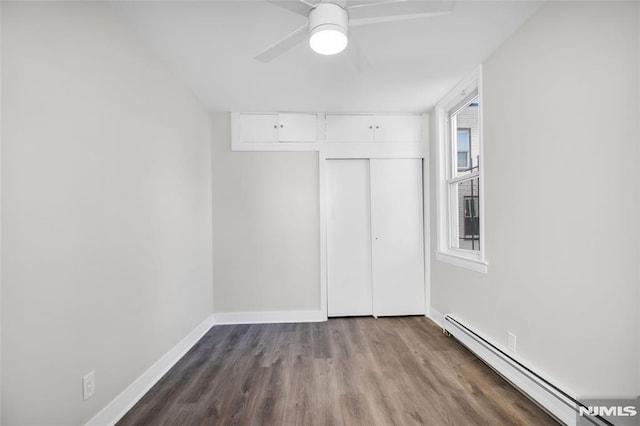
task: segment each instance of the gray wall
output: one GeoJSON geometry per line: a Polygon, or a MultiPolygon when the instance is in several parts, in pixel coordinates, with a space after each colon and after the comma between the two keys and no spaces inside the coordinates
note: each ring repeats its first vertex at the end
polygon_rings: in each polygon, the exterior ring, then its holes
{"type": "Polygon", "coordinates": [[[559,385],[581,396],[623,395],[638,392],[639,256],[638,101],[638,3],[550,2],[487,59],[484,65],[484,162],[486,169],[486,247],[490,273],[484,275],[432,260],[432,306],[442,314],[451,313],[476,330],[506,348],[508,330],[518,335],[518,357],[559,385]]]}
{"type": "Polygon", "coordinates": [[[320,309],[318,154],[313,152],[230,152],[230,114],[214,114],[213,119],[214,132],[213,145],[213,185],[214,313],[285,311],[307,311],[320,309]]]}
{"type": "Polygon", "coordinates": [[[3,2],[2,19],[2,369],[3,425],[81,424],[102,408],[212,312],[211,187],[211,121],[204,109],[103,2],[3,2]],[[92,399],[82,402],[81,376],[95,369],[97,392],[92,399]]]}

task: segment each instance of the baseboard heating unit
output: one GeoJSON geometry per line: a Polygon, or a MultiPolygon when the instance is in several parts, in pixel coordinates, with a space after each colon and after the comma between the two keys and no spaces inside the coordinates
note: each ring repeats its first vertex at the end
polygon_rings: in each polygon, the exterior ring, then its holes
{"type": "Polygon", "coordinates": [[[558,420],[570,426],[577,425],[616,426],[605,418],[598,415],[585,415],[584,410],[587,406],[517,360],[460,322],[448,313],[444,316],[443,327],[446,331],[475,354],[484,362],[519,390],[547,411],[558,420]],[[577,416],[582,410],[583,416],[577,416]],[[579,417],[581,422],[576,422],[579,417]]]}

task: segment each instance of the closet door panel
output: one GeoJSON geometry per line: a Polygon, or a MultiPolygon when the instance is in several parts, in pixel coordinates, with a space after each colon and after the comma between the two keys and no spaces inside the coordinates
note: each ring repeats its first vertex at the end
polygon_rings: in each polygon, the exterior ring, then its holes
{"type": "Polygon", "coordinates": [[[327,160],[328,182],[327,229],[328,316],[351,316],[372,315],[371,248],[370,198],[369,185],[369,160],[327,160]]]}
{"type": "Polygon", "coordinates": [[[370,164],[372,243],[373,298],[374,314],[378,316],[424,314],[426,310],[425,306],[422,181],[422,162],[418,159],[371,159],[370,164]]]}

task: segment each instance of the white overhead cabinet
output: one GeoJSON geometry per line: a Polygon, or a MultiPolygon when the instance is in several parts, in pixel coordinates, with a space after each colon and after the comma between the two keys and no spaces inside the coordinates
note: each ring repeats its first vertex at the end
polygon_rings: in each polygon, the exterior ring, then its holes
{"type": "Polygon", "coordinates": [[[327,214],[327,250],[328,316],[351,316],[366,315],[383,316],[425,314],[425,301],[422,182],[422,159],[356,159],[352,160],[327,160],[328,197],[327,214]]]}
{"type": "Polygon", "coordinates": [[[279,142],[317,142],[317,114],[303,114],[301,113],[291,114],[284,113],[279,115],[279,142]]]}
{"type": "Polygon", "coordinates": [[[396,115],[374,115],[375,125],[375,142],[382,142],[422,143],[422,117],[418,114],[400,114],[396,115]]]}
{"type": "Polygon", "coordinates": [[[372,142],[374,139],[374,126],[373,115],[359,115],[327,114],[325,117],[325,140],[328,142],[372,142]]]}
{"type": "Polygon", "coordinates": [[[317,125],[318,119],[317,114],[307,113],[270,113],[266,114],[248,113],[239,113],[237,116],[238,123],[239,143],[273,143],[290,142],[309,143],[317,141],[317,125]]]}
{"type": "Polygon", "coordinates": [[[233,151],[320,151],[325,158],[408,158],[423,157],[426,153],[427,122],[424,115],[408,113],[402,114],[358,114],[284,113],[272,112],[264,113],[242,112],[232,112],[231,117],[231,147],[233,151]]]}
{"type": "Polygon", "coordinates": [[[269,142],[278,142],[279,138],[279,119],[278,114],[239,114],[240,122],[239,120],[240,140],[242,142],[256,142],[260,143],[269,142]]]}
{"type": "Polygon", "coordinates": [[[325,120],[325,142],[387,142],[410,143],[420,143],[422,139],[422,119],[420,114],[327,114],[325,120]]]}

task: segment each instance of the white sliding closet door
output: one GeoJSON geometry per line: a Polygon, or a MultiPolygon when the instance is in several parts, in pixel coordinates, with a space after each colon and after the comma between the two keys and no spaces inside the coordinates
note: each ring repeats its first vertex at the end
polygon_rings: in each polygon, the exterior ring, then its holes
{"type": "Polygon", "coordinates": [[[327,244],[328,316],[359,316],[372,315],[371,242],[369,161],[364,159],[355,160],[327,160],[328,189],[327,222],[327,244]]]}
{"type": "Polygon", "coordinates": [[[425,314],[424,273],[422,161],[418,159],[370,159],[371,218],[372,228],[372,263],[374,315],[381,316],[425,314]]]}
{"type": "Polygon", "coordinates": [[[327,221],[327,268],[328,290],[328,316],[353,316],[364,315],[384,316],[425,314],[422,185],[422,161],[418,159],[349,159],[345,160],[327,160],[328,192],[327,221]]]}

